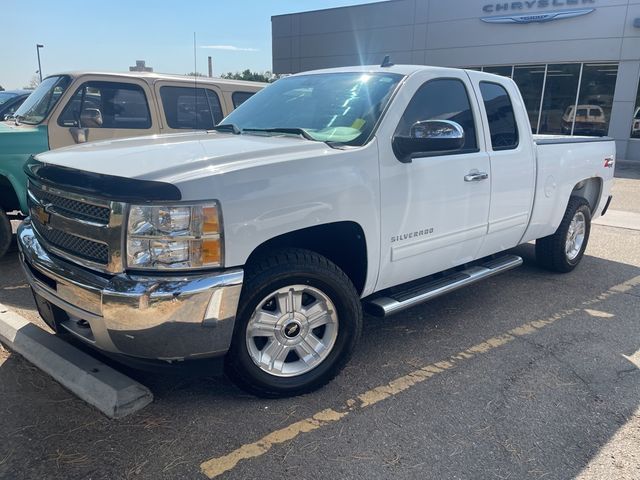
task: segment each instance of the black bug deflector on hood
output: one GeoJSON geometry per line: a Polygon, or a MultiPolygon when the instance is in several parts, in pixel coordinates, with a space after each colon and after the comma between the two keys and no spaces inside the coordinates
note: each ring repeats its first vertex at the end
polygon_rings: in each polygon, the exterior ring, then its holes
{"type": "Polygon", "coordinates": [[[143,203],[157,201],[179,201],[182,197],[180,190],[175,186],[165,182],[135,179],[98,173],[79,170],[67,167],[49,164],[39,161],[32,156],[25,166],[25,173],[32,179],[64,190],[120,202],[133,203],[143,203]]]}

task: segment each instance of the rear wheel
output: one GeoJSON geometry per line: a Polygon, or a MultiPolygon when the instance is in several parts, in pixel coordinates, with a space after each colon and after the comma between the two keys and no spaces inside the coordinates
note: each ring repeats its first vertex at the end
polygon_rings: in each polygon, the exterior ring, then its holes
{"type": "Polygon", "coordinates": [[[540,265],[550,270],[562,273],[570,272],[576,267],[583,257],[589,239],[591,220],[591,211],[588,203],[585,199],[578,197],[571,197],[561,224],[553,235],[536,240],[536,257],[540,265]]]}
{"type": "Polygon", "coordinates": [[[8,250],[10,246],[12,241],[13,235],[12,227],[9,219],[5,211],[0,208],[0,258],[4,256],[8,250]]]}
{"type": "Polygon", "coordinates": [[[346,274],[326,258],[313,252],[299,249],[287,249],[263,259],[254,266],[248,266],[231,348],[227,356],[226,369],[230,377],[242,388],[256,395],[267,397],[293,396],[315,390],[330,381],[345,365],[356,345],[362,326],[362,311],[358,294],[346,274]]]}

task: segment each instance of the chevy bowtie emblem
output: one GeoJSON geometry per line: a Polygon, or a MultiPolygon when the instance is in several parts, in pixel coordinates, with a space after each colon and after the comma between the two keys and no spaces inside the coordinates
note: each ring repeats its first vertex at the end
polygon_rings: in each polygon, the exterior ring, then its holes
{"type": "Polygon", "coordinates": [[[50,213],[46,211],[46,207],[40,206],[35,206],[33,209],[33,214],[41,225],[47,226],[50,221],[50,213]]]}
{"type": "Polygon", "coordinates": [[[515,23],[519,24],[540,23],[569,18],[585,15],[591,13],[596,9],[593,8],[584,8],[586,9],[565,10],[561,11],[537,13],[533,14],[524,14],[487,17],[480,18],[483,22],[490,23],[511,24],[515,23]]]}

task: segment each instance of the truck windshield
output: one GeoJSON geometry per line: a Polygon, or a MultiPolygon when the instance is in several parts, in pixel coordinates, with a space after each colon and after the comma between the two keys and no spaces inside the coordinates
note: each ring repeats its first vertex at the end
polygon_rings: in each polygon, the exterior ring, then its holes
{"type": "Polygon", "coordinates": [[[391,73],[340,72],[334,73],[313,74],[283,78],[251,97],[223,120],[222,125],[232,125],[242,132],[253,134],[295,134],[299,131],[305,138],[324,142],[341,143],[358,146],[363,145],[368,139],[397,85],[404,76],[391,73]]]}
{"type": "Polygon", "coordinates": [[[67,76],[53,76],[45,79],[42,82],[36,89],[25,101],[15,113],[15,118],[22,123],[35,125],[43,121],[51,111],[70,83],[70,78],[67,76]]]}

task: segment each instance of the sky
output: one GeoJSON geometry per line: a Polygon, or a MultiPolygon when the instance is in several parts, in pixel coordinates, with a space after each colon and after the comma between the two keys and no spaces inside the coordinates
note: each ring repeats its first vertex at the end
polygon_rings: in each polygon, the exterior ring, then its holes
{"type": "Polygon", "coordinates": [[[194,71],[193,33],[196,33],[197,71],[207,74],[207,56],[213,56],[214,75],[248,69],[255,71],[271,70],[271,16],[275,15],[366,3],[376,0],[184,0],[178,1],[156,0],[99,0],[90,2],[74,0],[3,0],[1,4],[2,40],[0,47],[0,85],[6,89],[21,88],[29,83],[38,70],[36,44],[45,45],[40,51],[43,75],[75,70],[126,71],[138,60],[145,60],[156,72],[185,74],[194,71]]]}

